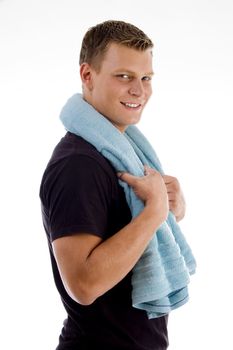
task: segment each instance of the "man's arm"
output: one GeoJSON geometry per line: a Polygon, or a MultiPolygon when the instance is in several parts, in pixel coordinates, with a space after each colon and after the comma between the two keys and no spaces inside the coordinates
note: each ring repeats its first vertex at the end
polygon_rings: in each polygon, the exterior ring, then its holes
{"type": "Polygon", "coordinates": [[[121,174],[121,179],[131,185],[138,196],[145,204],[144,210],[127,225],[111,237],[104,241],[101,238],[85,233],[59,238],[53,241],[53,249],[63,283],[68,293],[73,299],[81,304],[86,305],[90,304],[122,280],[134,266],[144,251],[155,231],[166,220],[169,208],[167,190],[165,183],[161,175],[152,169],[147,176],[141,177],[136,177],[126,173],[121,174]]]}

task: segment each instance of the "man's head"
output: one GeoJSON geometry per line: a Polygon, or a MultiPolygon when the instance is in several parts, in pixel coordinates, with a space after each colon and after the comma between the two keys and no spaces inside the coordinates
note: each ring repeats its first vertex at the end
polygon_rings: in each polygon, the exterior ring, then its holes
{"type": "Polygon", "coordinates": [[[90,28],[84,37],[80,54],[80,73],[82,81],[84,99],[114,124],[120,131],[124,131],[128,125],[137,123],[140,119],[141,114],[152,92],[151,83],[151,79],[153,74],[152,63],[152,51],[153,43],[141,30],[130,24],[120,21],[107,21],[90,28]]]}
{"type": "Polygon", "coordinates": [[[103,60],[108,48],[111,43],[115,43],[121,45],[140,51],[144,51],[149,48],[153,48],[153,44],[151,40],[144,32],[132,24],[121,21],[109,20],[90,28],[86,33],[83,39],[81,48],[79,61],[80,65],[85,62],[91,65],[98,71],[100,68],[102,60],[103,60]]]}

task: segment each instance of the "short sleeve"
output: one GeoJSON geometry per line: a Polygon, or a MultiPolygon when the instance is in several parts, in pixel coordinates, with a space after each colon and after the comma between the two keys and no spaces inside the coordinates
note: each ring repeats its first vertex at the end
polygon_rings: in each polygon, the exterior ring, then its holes
{"type": "Polygon", "coordinates": [[[93,234],[104,238],[107,233],[108,222],[111,197],[111,182],[109,176],[98,161],[91,157],[86,155],[79,155],[75,154],[62,161],[62,162],[53,174],[53,180],[49,182],[46,192],[48,203],[48,208],[50,227],[50,235],[51,241],[60,237],[83,232],[93,234]]]}

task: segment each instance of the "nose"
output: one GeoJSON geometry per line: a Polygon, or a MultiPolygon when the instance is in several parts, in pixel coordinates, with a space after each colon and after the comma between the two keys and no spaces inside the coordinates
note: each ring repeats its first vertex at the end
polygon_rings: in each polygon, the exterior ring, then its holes
{"type": "Polygon", "coordinates": [[[134,96],[141,97],[144,92],[144,88],[141,80],[139,79],[134,79],[131,83],[130,87],[129,88],[129,93],[134,96]]]}

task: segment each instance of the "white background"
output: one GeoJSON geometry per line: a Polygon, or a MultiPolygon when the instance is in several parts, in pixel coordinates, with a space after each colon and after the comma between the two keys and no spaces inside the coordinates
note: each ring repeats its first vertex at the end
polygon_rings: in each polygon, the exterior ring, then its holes
{"type": "Polygon", "coordinates": [[[0,0],[0,115],[1,135],[0,139],[1,189],[1,243],[0,264],[1,274],[0,299],[1,345],[3,349],[46,350],[54,349],[65,314],[53,281],[46,239],[41,220],[38,192],[41,177],[52,150],[64,133],[58,117],[59,111],[69,96],[80,90],[78,67],[78,57],[82,37],[89,27],[107,19],[119,19],[131,22],[145,31],[155,42],[154,59],[154,94],[139,125],[156,149],[168,174],[178,177],[183,187],[187,202],[187,214],[181,225],[197,259],[198,269],[190,284],[190,302],[170,315],[169,327],[171,350],[233,349],[232,330],[232,229],[232,184],[233,172],[231,151],[233,147],[231,121],[232,116],[233,68],[233,4],[231,0],[160,0],[148,1],[104,0],[94,1],[62,0],[0,0]]]}

